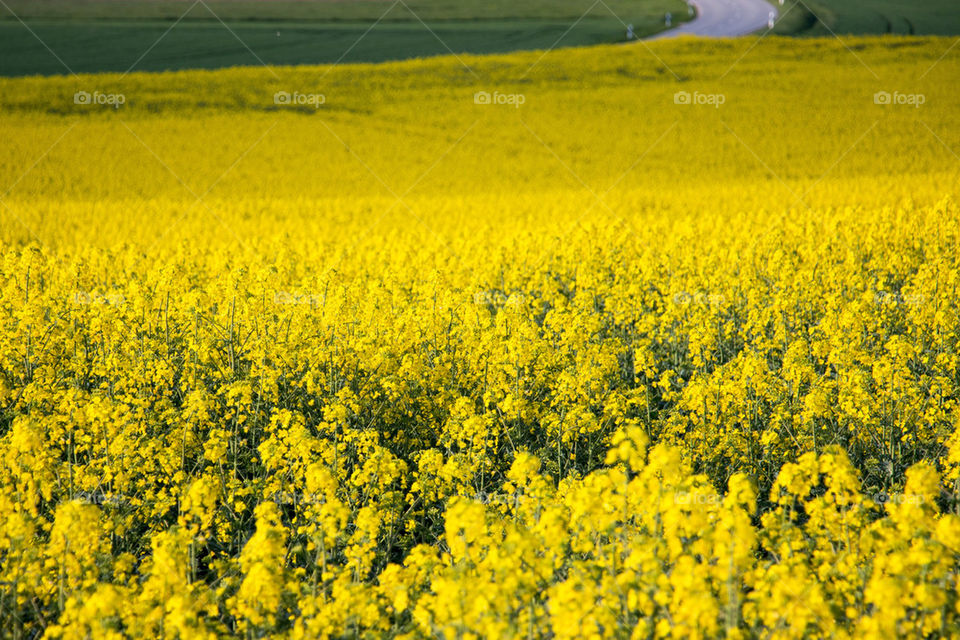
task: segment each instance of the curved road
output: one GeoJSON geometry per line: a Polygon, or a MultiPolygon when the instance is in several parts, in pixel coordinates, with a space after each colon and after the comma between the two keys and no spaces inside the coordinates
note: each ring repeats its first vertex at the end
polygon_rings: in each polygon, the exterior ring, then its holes
{"type": "Polygon", "coordinates": [[[689,0],[689,4],[693,5],[697,11],[697,17],[693,20],[677,27],[652,36],[648,40],[660,39],[686,35],[705,37],[736,37],[767,29],[771,13],[776,17],[779,13],[774,6],[765,0],[689,0]]]}

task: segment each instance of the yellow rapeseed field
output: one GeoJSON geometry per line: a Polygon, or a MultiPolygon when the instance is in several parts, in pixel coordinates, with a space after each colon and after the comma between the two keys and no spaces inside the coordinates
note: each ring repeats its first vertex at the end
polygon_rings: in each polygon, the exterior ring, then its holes
{"type": "Polygon", "coordinates": [[[960,55],[947,39],[767,40],[679,42],[385,64],[0,80],[0,625],[3,637],[64,639],[264,637],[543,638],[934,638],[960,635],[960,208],[960,55]]]}

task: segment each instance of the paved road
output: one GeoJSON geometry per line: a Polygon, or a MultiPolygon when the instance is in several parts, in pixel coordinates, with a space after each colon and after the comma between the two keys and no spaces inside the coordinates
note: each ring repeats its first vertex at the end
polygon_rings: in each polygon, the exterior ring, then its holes
{"type": "Polygon", "coordinates": [[[766,0],[688,0],[697,9],[697,17],[693,20],[673,29],[651,36],[651,40],[687,35],[706,37],[734,37],[749,34],[767,27],[771,12],[776,16],[778,13],[776,8],[766,0]]]}

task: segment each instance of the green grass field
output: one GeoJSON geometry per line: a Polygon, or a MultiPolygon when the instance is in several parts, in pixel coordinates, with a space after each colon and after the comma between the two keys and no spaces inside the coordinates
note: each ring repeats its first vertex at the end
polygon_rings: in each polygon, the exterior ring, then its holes
{"type": "MultiPolygon", "coordinates": [[[[375,62],[458,53],[490,53],[611,43],[625,40],[625,24],[632,24],[640,37],[664,29],[664,14],[671,11],[677,23],[688,18],[684,0],[422,0],[1,0],[0,5],[0,76],[13,76],[135,70],[152,71],[256,65],[287,65],[344,62],[375,62]]],[[[960,34],[960,10],[956,0],[785,0],[775,34],[813,37],[835,34],[960,34]]]]}
{"type": "Polygon", "coordinates": [[[58,73],[137,70],[154,71],[261,64],[280,65],[343,62],[373,62],[456,53],[488,53],[617,42],[626,38],[624,24],[633,24],[638,36],[662,30],[666,11],[686,19],[686,3],[680,0],[537,0],[473,2],[450,0],[342,0],[307,2],[210,0],[202,3],[178,0],[122,1],[7,0],[0,7],[0,74],[9,76],[58,73]]]}
{"type": "Polygon", "coordinates": [[[781,10],[781,19],[773,32],[784,35],[817,36],[855,34],[901,34],[948,35],[960,33],[960,2],[953,0],[785,0],[781,10]]]}
{"type": "Polygon", "coordinates": [[[174,20],[183,17],[188,20],[216,20],[216,16],[226,21],[253,20],[283,21],[300,20],[333,22],[342,21],[409,21],[412,12],[424,20],[496,20],[507,18],[574,20],[589,11],[588,16],[610,16],[610,12],[620,15],[662,6],[677,5],[668,1],[642,0],[604,0],[603,4],[592,0],[428,0],[206,0],[202,2],[195,0],[3,0],[7,7],[22,18],[147,19],[174,20]]]}

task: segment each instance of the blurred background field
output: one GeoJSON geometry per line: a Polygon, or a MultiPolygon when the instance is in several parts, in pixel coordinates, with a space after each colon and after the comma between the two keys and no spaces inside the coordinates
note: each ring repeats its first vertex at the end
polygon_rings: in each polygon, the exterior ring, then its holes
{"type": "Polygon", "coordinates": [[[787,35],[814,36],[857,34],[884,34],[917,35],[924,34],[947,35],[960,33],[960,7],[952,0],[785,0],[780,7],[782,17],[775,29],[775,33],[787,35]]]}
{"type": "Polygon", "coordinates": [[[563,188],[591,197],[577,177],[601,193],[649,148],[645,160],[616,186],[645,189],[644,203],[675,201],[677,194],[747,183],[751,189],[733,193],[744,208],[789,207],[796,200],[785,186],[827,206],[891,202],[901,198],[903,175],[943,175],[929,186],[938,193],[955,186],[959,168],[950,150],[960,148],[960,99],[954,90],[959,65],[948,38],[859,38],[854,53],[836,39],[792,39],[768,37],[755,46],[750,40],[658,42],[652,50],[616,46],[500,56],[445,57],[380,65],[253,68],[232,70],[0,80],[0,130],[7,152],[0,159],[0,183],[12,184],[38,154],[70,131],[44,156],[58,171],[32,172],[18,180],[6,200],[39,196],[90,200],[190,196],[128,129],[127,125],[199,194],[248,146],[271,131],[236,170],[221,178],[210,195],[236,199],[248,197],[348,198],[392,194],[333,136],[333,131],[378,174],[408,186],[465,133],[470,133],[450,151],[448,161],[425,177],[411,194],[535,193],[563,188]],[[119,108],[74,104],[77,91],[124,94],[126,102],[119,108]],[[876,92],[924,93],[923,107],[874,104],[876,92]],[[275,104],[276,92],[322,93],[326,101],[318,107],[275,104]],[[524,95],[522,107],[474,104],[477,91],[524,95]],[[675,104],[676,92],[725,95],[722,107],[675,104]],[[843,178],[852,184],[821,197],[829,186],[843,178]],[[869,190],[857,181],[874,180],[869,190]]]}
{"type": "Polygon", "coordinates": [[[264,63],[281,65],[344,62],[373,62],[457,53],[485,53],[609,43],[625,40],[628,23],[639,37],[663,29],[665,13],[672,12],[674,24],[688,17],[687,5],[681,0],[582,0],[495,2],[436,0],[337,0],[317,2],[262,2],[218,0],[203,3],[184,1],[91,1],[33,0],[0,7],[0,75],[21,75],[75,72],[124,71],[135,65],[138,70],[164,70],[184,68],[213,68],[264,63]],[[57,52],[63,64],[45,48],[44,43],[57,52]],[[145,56],[144,49],[156,42],[145,56]]]}
{"type": "MultiPolygon", "coordinates": [[[[239,66],[312,64],[341,62],[377,62],[456,53],[488,53],[624,42],[629,24],[640,37],[666,29],[665,14],[670,13],[673,26],[691,17],[683,0],[530,0],[482,2],[474,0],[325,0],[321,1],[185,0],[6,0],[0,7],[0,75],[13,76],[137,70],[151,71],[239,66]]],[[[960,15],[953,0],[803,0],[785,0],[774,34],[814,37],[835,34],[960,34],[960,15]]]]}

